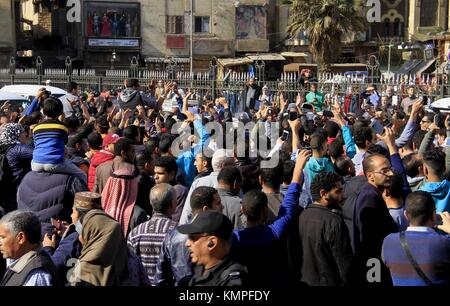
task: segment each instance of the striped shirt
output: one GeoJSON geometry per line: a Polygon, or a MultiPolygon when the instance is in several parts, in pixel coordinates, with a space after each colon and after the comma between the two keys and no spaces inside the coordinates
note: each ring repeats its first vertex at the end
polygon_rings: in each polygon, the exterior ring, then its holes
{"type": "Polygon", "coordinates": [[[49,119],[38,124],[33,130],[33,138],[35,146],[33,154],[33,162],[41,164],[51,164],[55,165],[64,162],[64,149],[68,139],[68,129],[65,124],[58,120],[49,119]]]}
{"type": "MultiPolygon", "coordinates": [[[[449,236],[440,235],[431,228],[421,227],[408,227],[405,237],[412,253],[421,269],[432,282],[437,285],[446,285],[450,284],[450,240],[449,236]]],[[[422,286],[427,285],[419,276],[413,267],[400,243],[399,233],[389,234],[383,241],[382,256],[384,262],[389,269],[394,286],[422,286]]]]}
{"type": "Polygon", "coordinates": [[[167,233],[174,229],[176,227],[177,223],[165,215],[160,213],[154,213],[150,220],[141,224],[132,230],[128,237],[127,244],[134,250],[136,255],[140,258],[145,269],[152,286],[156,285],[154,280],[156,272],[156,266],[160,254],[163,241],[167,233]]]}

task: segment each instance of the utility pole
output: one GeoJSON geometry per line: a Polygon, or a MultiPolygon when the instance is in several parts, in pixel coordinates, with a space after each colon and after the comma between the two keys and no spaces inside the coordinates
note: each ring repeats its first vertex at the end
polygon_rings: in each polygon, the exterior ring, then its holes
{"type": "Polygon", "coordinates": [[[190,15],[191,19],[190,24],[191,24],[190,29],[190,73],[192,76],[193,72],[193,41],[194,23],[194,0],[191,0],[190,3],[190,15]]]}

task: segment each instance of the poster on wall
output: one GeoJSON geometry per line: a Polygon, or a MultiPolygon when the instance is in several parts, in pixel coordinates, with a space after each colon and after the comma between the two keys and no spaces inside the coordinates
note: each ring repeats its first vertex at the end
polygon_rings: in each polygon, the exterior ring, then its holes
{"type": "Polygon", "coordinates": [[[266,35],[267,23],[267,13],[266,9],[262,6],[239,6],[236,10],[236,39],[267,39],[266,35]]]}
{"type": "Polygon", "coordinates": [[[84,11],[85,22],[84,29],[84,34],[86,37],[107,38],[135,38],[140,37],[140,7],[139,3],[102,2],[97,2],[92,1],[88,2],[85,2],[84,11]]]}

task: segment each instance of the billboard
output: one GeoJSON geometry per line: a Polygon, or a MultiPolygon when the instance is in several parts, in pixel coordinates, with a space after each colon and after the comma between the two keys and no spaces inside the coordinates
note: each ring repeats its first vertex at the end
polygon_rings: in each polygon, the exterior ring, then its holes
{"type": "Polygon", "coordinates": [[[262,6],[247,6],[241,5],[236,10],[236,39],[267,39],[267,14],[266,9],[262,6]]]}
{"type": "Polygon", "coordinates": [[[107,39],[116,39],[139,38],[141,34],[140,31],[140,7],[139,3],[107,2],[101,2],[89,1],[84,3],[84,36],[88,38],[107,39]]]}

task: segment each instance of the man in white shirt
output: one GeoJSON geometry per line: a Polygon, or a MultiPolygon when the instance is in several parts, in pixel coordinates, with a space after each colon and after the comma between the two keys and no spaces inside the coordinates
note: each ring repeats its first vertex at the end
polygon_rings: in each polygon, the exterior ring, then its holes
{"type": "Polygon", "coordinates": [[[78,84],[75,82],[69,82],[68,87],[68,94],[64,95],[59,98],[63,105],[63,109],[65,117],[66,118],[68,118],[74,115],[74,111],[73,107],[77,104],[79,100],[79,96],[80,92],[78,84]]]}

